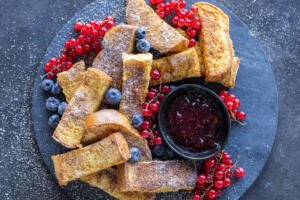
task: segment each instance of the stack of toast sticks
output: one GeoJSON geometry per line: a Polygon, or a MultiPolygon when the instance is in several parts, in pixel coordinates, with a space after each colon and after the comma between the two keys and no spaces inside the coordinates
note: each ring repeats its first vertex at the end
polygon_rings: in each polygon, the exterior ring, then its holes
{"type": "Polygon", "coordinates": [[[58,73],[58,81],[62,88],[68,102],[68,106],[58,126],[54,131],[53,138],[64,146],[73,150],[63,154],[52,156],[57,179],[60,185],[65,185],[69,182],[79,179],[106,192],[117,199],[133,200],[154,199],[156,193],[183,190],[191,190],[195,187],[197,176],[196,164],[192,161],[185,160],[153,161],[147,141],[140,136],[138,130],[132,127],[130,121],[134,113],[141,113],[142,104],[146,99],[149,86],[173,82],[187,78],[204,76],[208,82],[218,82],[229,88],[234,86],[239,63],[239,58],[235,57],[232,43],[229,33],[229,17],[216,7],[208,3],[200,2],[194,4],[199,8],[199,16],[201,24],[201,29],[198,42],[195,47],[188,48],[188,40],[182,30],[175,29],[158,17],[153,10],[142,0],[127,0],[126,13],[127,24],[121,24],[111,29],[105,36],[103,42],[103,48],[94,60],[93,65],[86,70],[84,61],[79,61],[68,71],[58,73]],[[154,61],[151,53],[134,54],[135,32],[138,27],[144,27],[146,31],[146,38],[153,48],[161,52],[165,56],[154,61]],[[99,109],[106,91],[110,86],[122,90],[122,99],[118,110],[112,109],[99,109]],[[141,152],[141,158],[138,163],[129,163],[130,155],[129,148],[133,146],[138,147],[141,152]],[[150,80],[150,72],[152,68],[160,69],[161,75],[160,80],[150,80]]]}

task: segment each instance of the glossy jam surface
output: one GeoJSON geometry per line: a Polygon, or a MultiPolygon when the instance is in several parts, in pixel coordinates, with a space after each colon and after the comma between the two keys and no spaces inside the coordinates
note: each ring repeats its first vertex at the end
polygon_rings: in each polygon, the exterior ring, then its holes
{"type": "Polygon", "coordinates": [[[205,93],[197,90],[190,90],[181,94],[173,99],[169,105],[167,110],[166,117],[166,128],[167,133],[173,140],[176,144],[192,152],[196,152],[218,148],[220,148],[220,142],[222,131],[224,126],[224,122],[221,108],[217,100],[205,93]]]}

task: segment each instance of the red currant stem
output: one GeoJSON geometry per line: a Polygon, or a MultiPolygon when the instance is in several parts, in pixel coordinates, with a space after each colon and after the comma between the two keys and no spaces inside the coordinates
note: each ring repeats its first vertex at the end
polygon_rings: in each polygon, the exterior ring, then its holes
{"type": "Polygon", "coordinates": [[[223,152],[222,150],[219,154],[218,152],[218,157],[217,157],[215,166],[210,174],[211,180],[211,184],[206,190],[202,190],[204,191],[202,195],[201,196],[201,197],[203,200],[205,196],[209,189],[210,190],[213,186],[214,178],[214,174],[217,168],[219,163],[220,163],[222,155],[222,151],[223,152]]]}
{"type": "Polygon", "coordinates": [[[243,126],[247,124],[246,122],[242,122],[236,118],[231,110],[229,110],[230,115],[234,122],[239,123],[237,124],[243,125],[243,126]]]}
{"type": "Polygon", "coordinates": [[[146,109],[148,109],[150,104],[155,100],[157,100],[158,97],[161,93],[161,84],[160,84],[158,93],[157,94],[154,98],[149,101],[147,107],[146,105],[146,109]]]}

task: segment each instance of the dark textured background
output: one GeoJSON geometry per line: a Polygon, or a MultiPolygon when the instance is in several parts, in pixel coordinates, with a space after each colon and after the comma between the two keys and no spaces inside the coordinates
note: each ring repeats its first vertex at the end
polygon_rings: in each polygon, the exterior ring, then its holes
{"type": "MultiPolygon", "coordinates": [[[[70,1],[46,0],[42,1],[34,0],[20,1],[0,0],[0,80],[1,85],[0,92],[0,108],[1,112],[0,119],[0,199],[64,199],[63,195],[47,170],[38,152],[32,129],[31,118],[31,101],[33,82],[37,67],[48,45],[59,29],[78,11],[84,6],[92,2],[92,0],[84,1],[70,1]]],[[[300,2],[296,0],[263,0],[241,1],[229,0],[225,1],[218,1],[242,19],[249,27],[254,36],[259,40],[270,62],[273,66],[278,88],[280,105],[279,114],[279,121],[276,140],[271,157],[261,175],[242,199],[300,199],[298,191],[300,182],[298,169],[300,165],[299,150],[300,140],[299,136],[300,128],[300,90],[299,47],[300,20],[299,12],[300,2]]]]}

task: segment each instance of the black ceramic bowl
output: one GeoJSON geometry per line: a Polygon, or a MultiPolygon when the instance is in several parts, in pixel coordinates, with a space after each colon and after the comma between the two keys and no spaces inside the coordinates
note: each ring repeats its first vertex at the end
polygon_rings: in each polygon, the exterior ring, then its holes
{"type": "Polygon", "coordinates": [[[203,160],[213,156],[214,155],[224,148],[225,144],[226,144],[231,125],[230,121],[230,117],[226,108],[222,100],[218,96],[218,95],[211,90],[205,87],[195,84],[185,84],[179,86],[168,94],[164,99],[161,104],[158,116],[158,122],[160,131],[165,141],[171,149],[181,156],[188,159],[197,160],[203,160]],[[218,141],[220,144],[219,148],[209,149],[211,150],[205,150],[197,152],[193,152],[188,150],[187,149],[176,144],[166,130],[166,114],[168,110],[170,104],[174,99],[174,98],[183,94],[187,92],[188,90],[197,91],[201,93],[206,95],[214,101],[220,109],[223,120],[223,125],[221,137],[218,141]]]}

